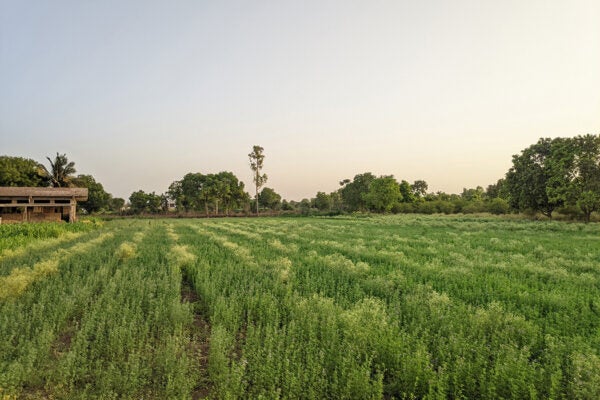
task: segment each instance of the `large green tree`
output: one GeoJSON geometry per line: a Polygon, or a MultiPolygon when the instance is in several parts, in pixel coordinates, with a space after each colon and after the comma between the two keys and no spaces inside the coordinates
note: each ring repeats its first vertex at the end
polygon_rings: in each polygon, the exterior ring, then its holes
{"type": "Polygon", "coordinates": [[[111,211],[121,212],[125,204],[125,200],[122,198],[117,197],[113,197],[110,199],[110,203],[109,207],[111,211]]]}
{"type": "Polygon", "coordinates": [[[367,210],[367,202],[364,196],[369,192],[371,183],[377,178],[372,173],[367,172],[365,173],[356,175],[352,181],[346,179],[340,182],[341,187],[340,194],[345,207],[349,211],[367,210]]]}
{"type": "Polygon", "coordinates": [[[589,222],[592,212],[600,210],[600,136],[590,135],[585,135],[572,138],[561,138],[555,139],[552,149],[551,166],[551,176],[548,183],[547,192],[550,199],[556,202],[560,202],[566,205],[578,208],[587,223],[589,222]]]}
{"type": "Polygon", "coordinates": [[[131,212],[136,213],[136,214],[145,212],[154,213],[159,213],[162,209],[162,200],[161,196],[156,194],[155,192],[147,193],[141,190],[132,193],[129,199],[131,212]]]}
{"type": "Polygon", "coordinates": [[[390,175],[391,176],[382,176],[375,179],[371,182],[368,192],[363,196],[367,206],[370,210],[378,212],[389,212],[395,204],[402,200],[402,195],[400,191],[400,186],[394,177],[390,175]]]}
{"type": "Polygon", "coordinates": [[[242,207],[249,202],[249,195],[244,191],[244,184],[231,172],[223,171],[216,174],[189,173],[184,176],[182,180],[173,182],[169,187],[167,194],[168,197],[176,202],[178,208],[187,211],[198,211],[203,210],[208,217],[212,209],[214,214],[218,214],[219,210],[223,210],[227,216],[232,208],[242,207]]]}
{"type": "Polygon", "coordinates": [[[259,202],[260,206],[272,210],[278,210],[281,206],[281,196],[277,193],[271,188],[265,186],[259,194],[259,202]]]}
{"type": "Polygon", "coordinates": [[[401,201],[407,203],[411,203],[415,201],[417,197],[413,189],[409,183],[405,180],[402,180],[399,185],[399,189],[401,194],[401,201]]]}
{"type": "Polygon", "coordinates": [[[232,208],[244,207],[245,204],[249,201],[249,197],[245,190],[245,185],[231,172],[223,171],[216,174],[216,179],[219,184],[219,191],[221,204],[222,204],[226,215],[228,215],[232,208]]]}
{"type": "Polygon", "coordinates": [[[0,186],[18,186],[27,187],[48,186],[48,181],[43,166],[34,160],[20,157],[4,156],[0,156],[0,186]]]}
{"type": "Polygon", "coordinates": [[[423,198],[427,195],[428,186],[427,182],[423,180],[415,180],[411,186],[413,193],[416,198],[423,198]]]}
{"type": "Polygon", "coordinates": [[[318,192],[316,195],[314,203],[315,203],[315,207],[321,211],[330,211],[332,208],[333,202],[332,197],[331,195],[324,192],[318,192]]]}
{"type": "Polygon", "coordinates": [[[95,180],[95,178],[91,175],[79,175],[71,181],[77,187],[83,187],[88,189],[88,199],[89,200],[77,203],[79,207],[89,213],[96,212],[109,209],[112,196],[104,190],[103,185],[95,180]]]}
{"type": "Polygon", "coordinates": [[[519,154],[513,156],[513,164],[506,176],[506,183],[510,198],[511,206],[521,211],[530,210],[535,212],[539,212],[551,218],[554,210],[563,204],[563,200],[556,196],[549,198],[547,190],[553,167],[551,158],[553,142],[557,139],[541,138],[538,142],[525,149],[519,154]]]}
{"type": "Polygon", "coordinates": [[[550,217],[555,209],[564,205],[577,208],[588,222],[592,213],[600,209],[600,135],[585,135],[572,138],[542,138],[535,144],[522,151],[520,155],[513,156],[513,165],[506,175],[505,186],[509,194],[511,205],[520,210],[530,209],[534,211],[538,211],[550,217]]]}
{"type": "Polygon", "coordinates": [[[65,154],[60,154],[57,152],[53,161],[50,157],[46,157],[50,165],[50,169],[48,169],[44,166],[42,166],[45,173],[53,187],[68,187],[72,186],[73,176],[76,172],[75,166],[75,162],[69,162],[65,154]]]}

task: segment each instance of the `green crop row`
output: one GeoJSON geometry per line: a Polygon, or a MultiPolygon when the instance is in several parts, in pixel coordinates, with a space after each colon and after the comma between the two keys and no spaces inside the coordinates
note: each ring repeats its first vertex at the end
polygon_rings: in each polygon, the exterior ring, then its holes
{"type": "Polygon", "coordinates": [[[80,234],[97,228],[103,224],[101,221],[93,220],[84,220],[81,222],[68,224],[64,223],[48,223],[26,224],[0,224],[0,259],[23,254],[28,247],[33,248],[37,247],[49,248],[47,245],[48,240],[51,239],[50,243],[57,243],[63,240],[76,237],[80,234]]]}
{"type": "Polygon", "coordinates": [[[78,236],[42,246],[36,241],[2,260],[3,283],[13,282],[15,291],[0,298],[0,396],[30,399],[121,399],[247,398],[252,399],[398,399],[513,398],[600,399],[600,257],[597,248],[600,226],[516,221],[494,218],[397,216],[371,218],[243,219],[149,221],[112,221],[100,230],[81,232],[78,236]],[[26,286],[15,285],[21,276],[26,276],[26,286]]]}

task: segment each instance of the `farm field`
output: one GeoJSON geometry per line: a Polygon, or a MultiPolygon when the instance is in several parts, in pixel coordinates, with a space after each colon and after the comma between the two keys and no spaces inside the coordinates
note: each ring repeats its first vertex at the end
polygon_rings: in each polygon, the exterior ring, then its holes
{"type": "Polygon", "coordinates": [[[600,226],[476,217],[403,215],[376,217],[124,220],[59,227],[45,225],[0,228],[0,399],[236,399],[419,399],[517,398],[600,399],[600,226]],[[19,236],[18,229],[34,231],[19,236]]]}

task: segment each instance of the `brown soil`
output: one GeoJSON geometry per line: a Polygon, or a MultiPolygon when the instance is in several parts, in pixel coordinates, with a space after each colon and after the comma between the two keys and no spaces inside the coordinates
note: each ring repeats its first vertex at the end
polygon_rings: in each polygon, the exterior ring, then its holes
{"type": "Polygon", "coordinates": [[[197,367],[200,378],[197,385],[191,394],[193,400],[205,399],[210,397],[212,386],[208,374],[208,357],[210,346],[210,335],[211,329],[208,320],[200,310],[200,298],[193,288],[184,271],[181,288],[181,301],[192,305],[194,311],[193,322],[190,328],[190,340],[187,351],[191,358],[197,361],[197,367]]]}

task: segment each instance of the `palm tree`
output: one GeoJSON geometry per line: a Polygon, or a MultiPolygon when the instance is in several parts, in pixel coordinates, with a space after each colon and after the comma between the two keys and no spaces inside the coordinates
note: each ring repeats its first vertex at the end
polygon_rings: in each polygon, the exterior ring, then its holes
{"type": "Polygon", "coordinates": [[[65,154],[60,155],[57,151],[54,161],[48,157],[46,157],[50,164],[51,173],[44,165],[43,168],[48,178],[51,182],[53,187],[68,187],[72,185],[72,176],[76,171],[74,167],[75,163],[73,162],[69,162],[65,154]]]}

